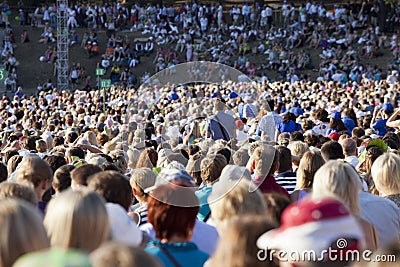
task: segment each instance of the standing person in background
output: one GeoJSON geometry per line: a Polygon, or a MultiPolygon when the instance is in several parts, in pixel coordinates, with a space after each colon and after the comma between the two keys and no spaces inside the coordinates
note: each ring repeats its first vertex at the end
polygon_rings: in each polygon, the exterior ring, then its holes
{"type": "Polygon", "coordinates": [[[9,6],[7,1],[6,0],[2,2],[1,9],[2,15],[5,25],[8,25],[9,23],[9,15],[11,15],[10,7],[9,6]]]}

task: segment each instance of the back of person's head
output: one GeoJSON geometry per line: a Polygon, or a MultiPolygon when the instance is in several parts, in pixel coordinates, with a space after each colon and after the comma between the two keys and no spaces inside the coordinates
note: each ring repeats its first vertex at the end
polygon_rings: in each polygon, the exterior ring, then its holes
{"type": "Polygon", "coordinates": [[[104,197],[107,202],[115,203],[121,205],[127,212],[132,202],[133,197],[132,193],[132,189],[128,180],[125,176],[115,171],[104,171],[95,174],[89,177],[88,182],[88,187],[104,197]]]}
{"type": "Polygon", "coordinates": [[[250,157],[248,151],[247,151],[244,149],[238,149],[232,156],[233,164],[238,166],[242,166],[245,167],[250,157]]]}
{"type": "Polygon", "coordinates": [[[11,157],[7,164],[7,171],[9,177],[15,170],[16,170],[18,166],[21,162],[23,158],[23,157],[19,155],[15,155],[11,157]]]}
{"type": "Polygon", "coordinates": [[[400,193],[400,157],[392,153],[385,153],[378,157],[373,164],[371,170],[371,174],[376,187],[376,188],[382,196],[395,195],[400,193]]]}
{"type": "MultiPolygon", "coordinates": [[[[66,152],[66,157],[68,157],[72,159],[72,161],[76,158],[80,159],[84,159],[85,158],[85,154],[84,150],[79,147],[70,147],[66,152]]],[[[71,163],[70,161],[69,163],[71,163]]]]}
{"type": "Polygon", "coordinates": [[[231,182],[222,181],[215,184],[211,193],[208,199],[208,202],[210,206],[212,217],[216,222],[217,224],[223,224],[241,216],[247,214],[266,214],[266,209],[265,202],[260,191],[258,189],[251,192],[252,186],[251,182],[244,179],[243,180],[231,182]]]}
{"type": "Polygon", "coordinates": [[[189,155],[193,155],[200,151],[200,147],[197,145],[191,144],[193,145],[189,145],[189,148],[188,146],[187,151],[189,155]]]}
{"type": "Polygon", "coordinates": [[[0,183],[0,199],[11,198],[16,198],[24,200],[29,203],[36,207],[38,203],[38,198],[33,188],[27,185],[20,184],[12,182],[4,182],[0,183]]]}
{"type": "Polygon", "coordinates": [[[283,212],[286,208],[288,206],[291,204],[290,199],[286,195],[275,193],[265,193],[264,192],[263,197],[265,201],[269,220],[279,226],[281,223],[281,216],[283,212]]]}
{"type": "Polygon", "coordinates": [[[37,137],[35,136],[28,136],[23,139],[23,145],[26,150],[31,151],[35,151],[36,149],[36,141],[37,137]]]}
{"type": "Polygon", "coordinates": [[[297,180],[296,183],[296,189],[300,190],[301,189],[312,189],[315,174],[318,170],[325,162],[323,158],[319,152],[311,151],[309,151],[305,153],[300,161],[299,166],[296,173],[297,180]]]}
{"type": "Polygon", "coordinates": [[[351,155],[357,156],[357,144],[355,140],[350,138],[345,138],[347,139],[344,139],[339,142],[341,145],[343,149],[344,156],[353,156],[351,155]]]}
{"type": "Polygon", "coordinates": [[[361,165],[362,169],[365,173],[370,174],[372,166],[376,159],[383,154],[384,154],[384,152],[381,147],[376,146],[372,146],[366,148],[367,151],[365,155],[365,159],[363,163],[361,165]]]}
{"type": "Polygon", "coordinates": [[[190,238],[196,221],[196,217],[199,210],[199,202],[193,190],[187,187],[188,184],[184,182],[171,182],[173,183],[159,185],[153,190],[148,202],[148,221],[153,225],[155,233],[157,239],[165,239],[169,240],[171,237],[176,236],[186,239],[190,238]],[[187,206],[177,205],[171,203],[182,203],[183,200],[187,206]]]}
{"type": "Polygon", "coordinates": [[[44,220],[44,224],[51,241],[51,245],[63,249],[77,249],[87,252],[91,252],[99,247],[103,242],[109,238],[110,229],[108,216],[105,206],[104,199],[95,192],[87,189],[74,190],[67,190],[63,192],[49,203],[44,220]]]}
{"type": "Polygon", "coordinates": [[[66,139],[67,143],[74,143],[77,138],[78,138],[78,134],[75,132],[69,132],[67,135],[66,139]]]}
{"type": "Polygon", "coordinates": [[[342,146],[337,142],[335,141],[329,141],[325,143],[324,143],[321,148],[321,154],[324,159],[326,162],[330,160],[343,159],[344,157],[342,146]]]}
{"type": "Polygon", "coordinates": [[[159,261],[155,258],[146,253],[143,249],[139,248],[135,248],[126,246],[119,243],[107,242],[97,249],[91,253],[90,257],[92,262],[94,266],[99,267],[108,267],[112,266],[117,267],[138,267],[142,266],[151,267],[160,267],[162,266],[159,261]]]}
{"type": "Polygon", "coordinates": [[[212,155],[208,156],[202,160],[200,164],[201,178],[205,184],[211,184],[213,183],[220,177],[222,170],[227,164],[226,158],[222,155],[218,154],[214,155],[212,155]]]}
{"type": "Polygon", "coordinates": [[[98,166],[91,164],[85,164],[78,167],[71,171],[71,186],[74,190],[80,186],[85,186],[87,185],[87,181],[89,177],[90,176],[97,173],[102,172],[102,169],[98,166]]]}
{"type": "Polygon", "coordinates": [[[36,141],[36,151],[40,153],[45,153],[47,150],[47,145],[45,141],[41,139],[40,139],[36,141]]]}
{"type": "Polygon", "coordinates": [[[338,198],[346,204],[353,215],[359,215],[360,211],[359,206],[358,195],[362,188],[361,180],[355,169],[349,164],[343,161],[337,160],[330,160],[321,167],[319,168],[314,177],[314,181],[312,191],[312,198],[319,199],[330,197],[338,198]]]}
{"type": "Polygon", "coordinates": [[[248,169],[252,170],[253,169],[256,176],[260,177],[273,176],[278,166],[279,162],[279,153],[273,146],[267,145],[262,145],[256,148],[251,157],[247,165],[248,169]]]}
{"type": "MultiPolygon", "coordinates": [[[[24,157],[15,173],[14,178],[16,182],[28,182],[32,184],[38,191],[46,190],[50,187],[53,175],[53,173],[49,165],[43,160],[35,155],[29,154],[24,157]]],[[[37,192],[39,198],[43,197],[40,194],[44,192],[37,192]]]]}
{"type": "Polygon", "coordinates": [[[290,149],[286,148],[288,147],[281,146],[277,146],[276,149],[278,151],[279,157],[279,165],[277,171],[279,173],[287,172],[288,171],[292,171],[292,158],[290,149]]]}
{"type": "Polygon", "coordinates": [[[365,130],[363,128],[359,127],[355,127],[354,129],[353,127],[352,133],[352,137],[363,138],[361,137],[365,136],[365,130]]]}
{"type": "Polygon", "coordinates": [[[241,267],[250,266],[259,267],[274,266],[272,262],[268,262],[268,260],[272,259],[272,254],[270,258],[265,254],[267,261],[262,261],[256,257],[253,257],[260,251],[256,244],[257,239],[264,233],[275,228],[275,225],[264,216],[258,215],[246,215],[234,219],[228,223],[226,230],[221,235],[216,252],[209,261],[210,266],[232,266],[241,267]]]}
{"type": "Polygon", "coordinates": [[[8,176],[7,166],[2,162],[0,162],[0,183],[7,180],[8,176]]]}
{"type": "Polygon", "coordinates": [[[59,193],[66,190],[66,189],[70,188],[71,184],[71,173],[75,168],[75,166],[71,165],[64,165],[56,170],[53,177],[53,184],[52,182],[53,187],[57,193],[59,193]]]}
{"type": "Polygon", "coordinates": [[[190,176],[191,175],[193,177],[196,183],[196,184],[200,186],[203,181],[202,182],[201,173],[201,161],[205,158],[200,152],[190,156],[188,162],[186,166],[186,170],[190,176]]]}
{"type": "Polygon", "coordinates": [[[316,113],[316,118],[322,122],[326,122],[325,123],[329,122],[329,116],[328,112],[324,109],[319,109],[316,113]]]}
{"type": "Polygon", "coordinates": [[[65,141],[63,137],[59,136],[55,136],[53,140],[52,147],[55,147],[64,145],[65,141]]]}
{"type": "Polygon", "coordinates": [[[147,200],[148,194],[143,191],[153,186],[154,186],[156,179],[156,174],[149,168],[138,168],[131,171],[130,182],[133,192],[134,190],[135,197],[145,200],[147,200]]]}
{"type": "Polygon", "coordinates": [[[46,161],[52,169],[54,173],[58,168],[60,168],[62,166],[67,164],[67,163],[64,157],[60,156],[53,155],[49,156],[46,156],[44,159],[44,161],[46,161]]]}
{"type": "Polygon", "coordinates": [[[118,168],[121,173],[124,174],[128,166],[127,157],[128,159],[127,153],[122,150],[111,151],[110,155],[113,160],[114,165],[118,168]]]}
{"type": "Polygon", "coordinates": [[[307,135],[304,140],[305,143],[310,147],[317,147],[320,141],[319,140],[318,136],[317,136],[313,134],[309,135],[307,135]]]}
{"type": "Polygon", "coordinates": [[[107,134],[103,133],[99,133],[97,136],[97,140],[99,145],[102,146],[109,141],[109,138],[107,134]]]}
{"type": "Polygon", "coordinates": [[[216,153],[224,156],[226,160],[227,163],[230,163],[231,161],[231,155],[232,153],[230,149],[225,147],[220,149],[216,152],[216,153]]]}
{"type": "Polygon", "coordinates": [[[146,148],[141,152],[138,160],[136,166],[138,168],[144,168],[142,167],[152,168],[157,166],[158,157],[158,153],[152,148],[146,148]]]}
{"type": "Polygon", "coordinates": [[[0,227],[3,232],[0,236],[0,266],[12,266],[15,261],[21,256],[27,253],[41,250],[49,248],[50,244],[49,240],[42,222],[42,219],[37,209],[34,208],[24,201],[19,199],[8,198],[0,200],[0,227]]]}
{"type": "Polygon", "coordinates": [[[105,163],[101,164],[100,168],[101,167],[103,171],[107,171],[109,170],[116,171],[121,173],[121,171],[114,163],[106,162],[108,161],[104,162],[105,163]]]}
{"type": "Polygon", "coordinates": [[[309,152],[309,148],[308,146],[305,142],[299,141],[294,141],[289,143],[288,147],[290,150],[292,155],[299,159],[300,161],[302,157],[308,150],[309,152]]]}
{"type": "Polygon", "coordinates": [[[304,142],[304,138],[303,133],[299,131],[294,131],[296,132],[292,132],[290,135],[290,141],[299,141],[304,142]]]}

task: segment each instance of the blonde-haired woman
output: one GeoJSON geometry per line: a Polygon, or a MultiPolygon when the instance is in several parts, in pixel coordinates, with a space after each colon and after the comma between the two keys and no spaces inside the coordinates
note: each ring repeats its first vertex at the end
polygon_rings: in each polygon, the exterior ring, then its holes
{"type": "Polygon", "coordinates": [[[358,199],[359,193],[362,189],[361,179],[356,171],[350,164],[340,160],[330,160],[321,167],[315,174],[312,192],[312,198],[317,199],[322,199],[328,197],[333,197],[342,201],[349,209],[353,216],[355,216],[363,229],[366,245],[366,249],[373,251],[377,249],[379,244],[376,229],[368,222],[360,217],[359,197],[358,199]]]}
{"type": "Polygon", "coordinates": [[[223,181],[215,183],[213,189],[208,199],[211,211],[211,216],[215,223],[219,233],[222,233],[226,228],[226,224],[232,220],[246,214],[267,214],[266,204],[260,191],[250,182],[246,180],[234,181],[236,182],[223,181]]]}
{"type": "Polygon", "coordinates": [[[68,249],[70,248],[90,252],[96,249],[105,241],[109,238],[109,223],[104,200],[96,193],[87,189],[75,191],[68,190],[62,193],[50,202],[44,220],[44,224],[51,241],[51,245],[59,248],[68,249]]]}
{"type": "Polygon", "coordinates": [[[307,194],[311,192],[314,180],[315,174],[321,166],[323,166],[325,162],[323,158],[319,152],[313,151],[307,151],[303,156],[300,161],[298,171],[297,169],[296,175],[297,179],[296,183],[296,187],[294,191],[290,196],[293,203],[294,202],[300,200],[306,196],[307,194]]]}
{"type": "Polygon", "coordinates": [[[371,171],[371,175],[374,182],[377,190],[380,196],[384,197],[392,201],[400,208],[400,157],[392,153],[385,153],[376,159],[372,166],[371,171]]]}
{"type": "Polygon", "coordinates": [[[93,265],[97,267],[108,267],[112,266],[125,267],[138,267],[142,266],[151,267],[162,267],[161,263],[154,257],[153,257],[140,248],[135,248],[126,246],[119,243],[109,242],[104,244],[90,255],[93,265]]]}
{"type": "MultiPolygon", "coordinates": [[[[216,251],[212,258],[206,263],[206,266],[218,266],[241,267],[245,267],[249,266],[254,267],[265,267],[278,266],[277,264],[268,261],[268,256],[266,255],[261,255],[256,243],[258,238],[264,233],[274,228],[273,224],[263,216],[246,215],[240,218],[237,218],[228,223],[228,227],[224,233],[221,233],[220,240],[216,251]],[[260,256],[266,259],[264,262],[260,257],[260,256]]],[[[269,252],[263,251],[264,254],[269,252]]]]}
{"type": "Polygon", "coordinates": [[[39,212],[30,205],[24,201],[10,198],[0,200],[0,227],[2,230],[0,237],[0,266],[5,267],[12,266],[15,261],[21,256],[30,252],[42,250],[48,248],[50,244],[39,212]]]}
{"type": "Polygon", "coordinates": [[[305,142],[299,141],[294,141],[289,143],[288,147],[290,150],[293,157],[292,164],[293,162],[293,171],[296,171],[299,165],[299,163],[304,154],[308,151],[309,151],[309,147],[305,142]]]}

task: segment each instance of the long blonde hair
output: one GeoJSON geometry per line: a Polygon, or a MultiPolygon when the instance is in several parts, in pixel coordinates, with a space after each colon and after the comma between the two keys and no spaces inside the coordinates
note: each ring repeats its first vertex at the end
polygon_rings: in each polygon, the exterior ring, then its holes
{"type": "Polygon", "coordinates": [[[12,266],[17,259],[24,254],[45,249],[49,247],[50,243],[43,225],[41,217],[38,211],[25,201],[11,198],[0,200],[0,227],[2,230],[0,237],[0,266],[5,267],[12,266]]]}
{"type": "Polygon", "coordinates": [[[312,197],[318,199],[326,197],[335,197],[340,199],[349,209],[353,215],[357,216],[360,214],[360,210],[358,196],[362,188],[361,179],[355,169],[350,164],[340,160],[330,160],[317,171],[314,178],[312,197]]]}
{"type": "Polygon", "coordinates": [[[70,189],[63,192],[56,198],[51,201],[48,206],[46,215],[44,219],[44,223],[51,241],[52,246],[60,247],[65,249],[72,248],[90,252],[99,247],[103,242],[109,238],[109,222],[104,202],[104,200],[96,193],[87,189],[74,191],[70,189]]]}
{"type": "Polygon", "coordinates": [[[257,267],[277,266],[275,263],[258,260],[257,255],[259,250],[256,244],[258,238],[264,233],[274,228],[273,224],[267,220],[265,216],[255,215],[247,215],[230,221],[227,226],[225,231],[221,235],[217,249],[210,261],[210,266],[248,267],[246,266],[257,267]]]}

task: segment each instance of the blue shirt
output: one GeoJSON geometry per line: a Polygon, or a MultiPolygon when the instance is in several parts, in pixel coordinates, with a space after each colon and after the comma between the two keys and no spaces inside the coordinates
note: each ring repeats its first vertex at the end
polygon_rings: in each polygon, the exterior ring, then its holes
{"type": "Polygon", "coordinates": [[[293,121],[289,121],[287,122],[283,122],[278,125],[278,129],[280,133],[286,132],[291,133],[295,131],[299,131],[302,130],[301,126],[295,122],[293,121]]]}
{"type": "Polygon", "coordinates": [[[184,267],[188,266],[193,267],[202,267],[209,257],[208,254],[198,249],[198,248],[195,244],[191,242],[181,243],[162,243],[157,240],[153,240],[148,243],[145,249],[146,252],[158,258],[162,263],[166,267],[177,267],[169,258],[159,247],[161,247],[168,251],[173,258],[178,262],[180,266],[184,267]]]}
{"type": "Polygon", "coordinates": [[[197,217],[199,220],[204,221],[208,217],[211,212],[207,199],[208,199],[208,197],[212,191],[212,186],[206,186],[202,188],[196,191],[195,190],[195,194],[199,200],[200,204],[200,208],[197,217]]]}
{"type": "Polygon", "coordinates": [[[386,120],[379,120],[374,123],[372,127],[373,129],[373,130],[377,131],[379,136],[383,136],[387,133],[386,122],[388,120],[384,119],[386,120]]]}
{"type": "Polygon", "coordinates": [[[344,117],[342,120],[344,125],[349,133],[351,134],[353,129],[354,129],[355,125],[355,124],[354,120],[350,118],[344,117]]]}

